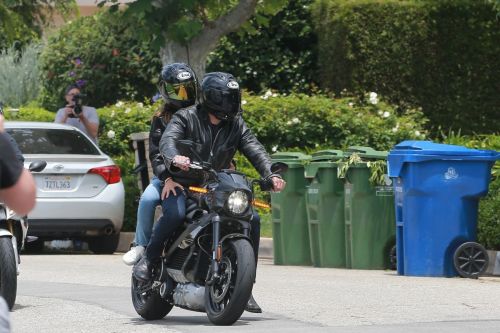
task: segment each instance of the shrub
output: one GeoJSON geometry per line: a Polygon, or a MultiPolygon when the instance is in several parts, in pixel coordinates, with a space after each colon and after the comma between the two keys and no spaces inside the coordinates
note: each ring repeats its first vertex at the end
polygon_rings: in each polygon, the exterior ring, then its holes
{"type": "Polygon", "coordinates": [[[500,250],[500,177],[496,177],[490,184],[488,195],[480,201],[478,220],[478,240],[489,249],[500,250]]]}
{"type": "Polygon", "coordinates": [[[251,20],[249,29],[231,34],[224,38],[218,48],[210,56],[208,67],[208,71],[223,71],[231,73],[238,78],[242,86],[251,91],[258,93],[268,88],[276,89],[282,92],[310,92],[317,84],[317,38],[311,23],[310,6],[313,0],[291,0],[280,12],[275,15],[265,24],[259,20],[260,16],[251,20]]]}
{"type": "Polygon", "coordinates": [[[314,96],[309,96],[302,94],[295,94],[287,96],[267,92],[264,96],[246,96],[243,101],[244,117],[249,126],[269,151],[287,150],[294,148],[313,150],[324,148],[345,148],[352,145],[358,145],[369,146],[379,150],[387,150],[397,143],[406,139],[423,139],[427,133],[422,129],[427,120],[420,111],[415,109],[399,110],[391,105],[379,100],[378,96],[369,101],[352,97],[346,97],[335,99],[320,95],[314,96]]]}
{"type": "Polygon", "coordinates": [[[20,50],[12,47],[4,51],[0,51],[0,101],[11,107],[18,107],[28,102],[37,98],[39,91],[40,84],[38,63],[38,59],[41,49],[41,45],[30,44],[20,50]]]}
{"type": "Polygon", "coordinates": [[[102,13],[89,17],[83,17],[63,27],[54,35],[50,37],[41,58],[41,68],[44,79],[41,100],[45,108],[56,110],[64,103],[64,89],[70,84],[77,84],[83,87],[89,105],[98,107],[115,102],[120,99],[133,99],[140,100],[147,96],[152,96],[156,90],[154,82],[161,66],[158,54],[151,52],[149,45],[134,36],[134,30],[132,26],[126,26],[117,13],[102,13]]]}
{"type": "Polygon", "coordinates": [[[149,131],[150,125],[150,121],[152,117],[159,105],[151,105],[147,103],[138,102],[125,102],[119,101],[116,104],[98,109],[98,113],[100,121],[100,125],[99,146],[105,153],[111,156],[122,156],[131,151],[131,148],[129,135],[133,133],[140,132],[149,131]]]}
{"type": "Polygon", "coordinates": [[[54,122],[55,117],[55,113],[46,110],[40,107],[33,103],[27,105],[20,108],[18,112],[13,113],[9,111],[9,107],[5,109],[5,116],[7,120],[26,121],[54,122]]]}
{"type": "Polygon", "coordinates": [[[498,131],[500,107],[498,91],[498,78],[500,74],[500,42],[500,21],[491,2],[470,0],[414,1],[384,0],[378,1],[356,0],[317,0],[314,7],[314,19],[317,27],[319,43],[320,80],[323,88],[339,93],[344,89],[358,93],[368,90],[379,92],[396,104],[421,106],[425,114],[429,117],[432,128],[461,129],[463,133],[489,133],[498,131]]]}

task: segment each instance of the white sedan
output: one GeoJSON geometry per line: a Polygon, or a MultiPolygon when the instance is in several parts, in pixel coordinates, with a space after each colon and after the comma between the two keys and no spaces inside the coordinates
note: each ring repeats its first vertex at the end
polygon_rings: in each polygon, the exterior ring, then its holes
{"type": "Polygon", "coordinates": [[[47,166],[43,172],[34,175],[38,189],[36,207],[29,215],[29,226],[28,235],[39,236],[38,245],[31,248],[43,246],[43,241],[57,239],[76,239],[88,241],[89,249],[95,253],[112,253],[116,250],[123,221],[125,193],[119,167],[92,142],[86,135],[76,128],[62,124],[38,122],[6,122],[5,127],[17,142],[25,158],[26,167],[33,160],[43,160],[47,162],[47,166]]]}

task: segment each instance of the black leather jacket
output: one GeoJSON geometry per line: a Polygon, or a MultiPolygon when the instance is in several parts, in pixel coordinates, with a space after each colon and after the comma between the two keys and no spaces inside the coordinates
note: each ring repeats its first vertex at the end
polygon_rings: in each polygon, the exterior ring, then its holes
{"type": "Polygon", "coordinates": [[[159,149],[160,140],[166,128],[167,124],[164,119],[156,116],[154,116],[152,120],[151,125],[149,139],[149,157],[153,171],[154,175],[163,181],[169,176],[170,176],[167,170],[162,156],[159,149]]]}
{"type": "MultiPolygon", "coordinates": [[[[211,163],[212,168],[216,170],[220,170],[227,167],[233,158],[237,150],[244,154],[257,170],[263,178],[270,175],[271,160],[265,149],[247,126],[241,116],[236,117],[233,121],[224,121],[216,133],[213,134],[209,124],[208,114],[199,104],[176,112],[166,129],[160,141],[160,152],[164,156],[166,164],[170,169],[174,169],[171,164],[174,156],[179,155],[187,156],[194,160],[194,156],[190,156],[189,152],[183,149],[185,143],[191,144],[194,151],[198,154],[202,161],[211,163]]],[[[176,179],[175,174],[171,173],[176,181],[183,183],[182,179],[176,179]]]]}

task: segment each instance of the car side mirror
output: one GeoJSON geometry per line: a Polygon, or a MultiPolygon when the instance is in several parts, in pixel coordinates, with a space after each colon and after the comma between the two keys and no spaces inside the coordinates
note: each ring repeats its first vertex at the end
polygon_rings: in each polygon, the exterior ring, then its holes
{"type": "Polygon", "coordinates": [[[286,163],[280,162],[276,162],[272,164],[270,169],[273,174],[281,174],[287,171],[288,170],[288,166],[286,163]]]}
{"type": "Polygon", "coordinates": [[[47,162],[45,161],[34,161],[30,163],[29,167],[29,171],[32,172],[40,172],[44,170],[47,164],[47,162]]]}

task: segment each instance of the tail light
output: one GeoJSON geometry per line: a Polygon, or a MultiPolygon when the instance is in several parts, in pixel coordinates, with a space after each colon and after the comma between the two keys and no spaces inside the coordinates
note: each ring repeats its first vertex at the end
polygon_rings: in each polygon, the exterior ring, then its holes
{"type": "Polygon", "coordinates": [[[88,171],[88,173],[96,174],[102,176],[105,181],[109,184],[113,184],[119,182],[121,178],[121,172],[119,167],[115,165],[111,166],[108,166],[93,168],[88,171]]]}

